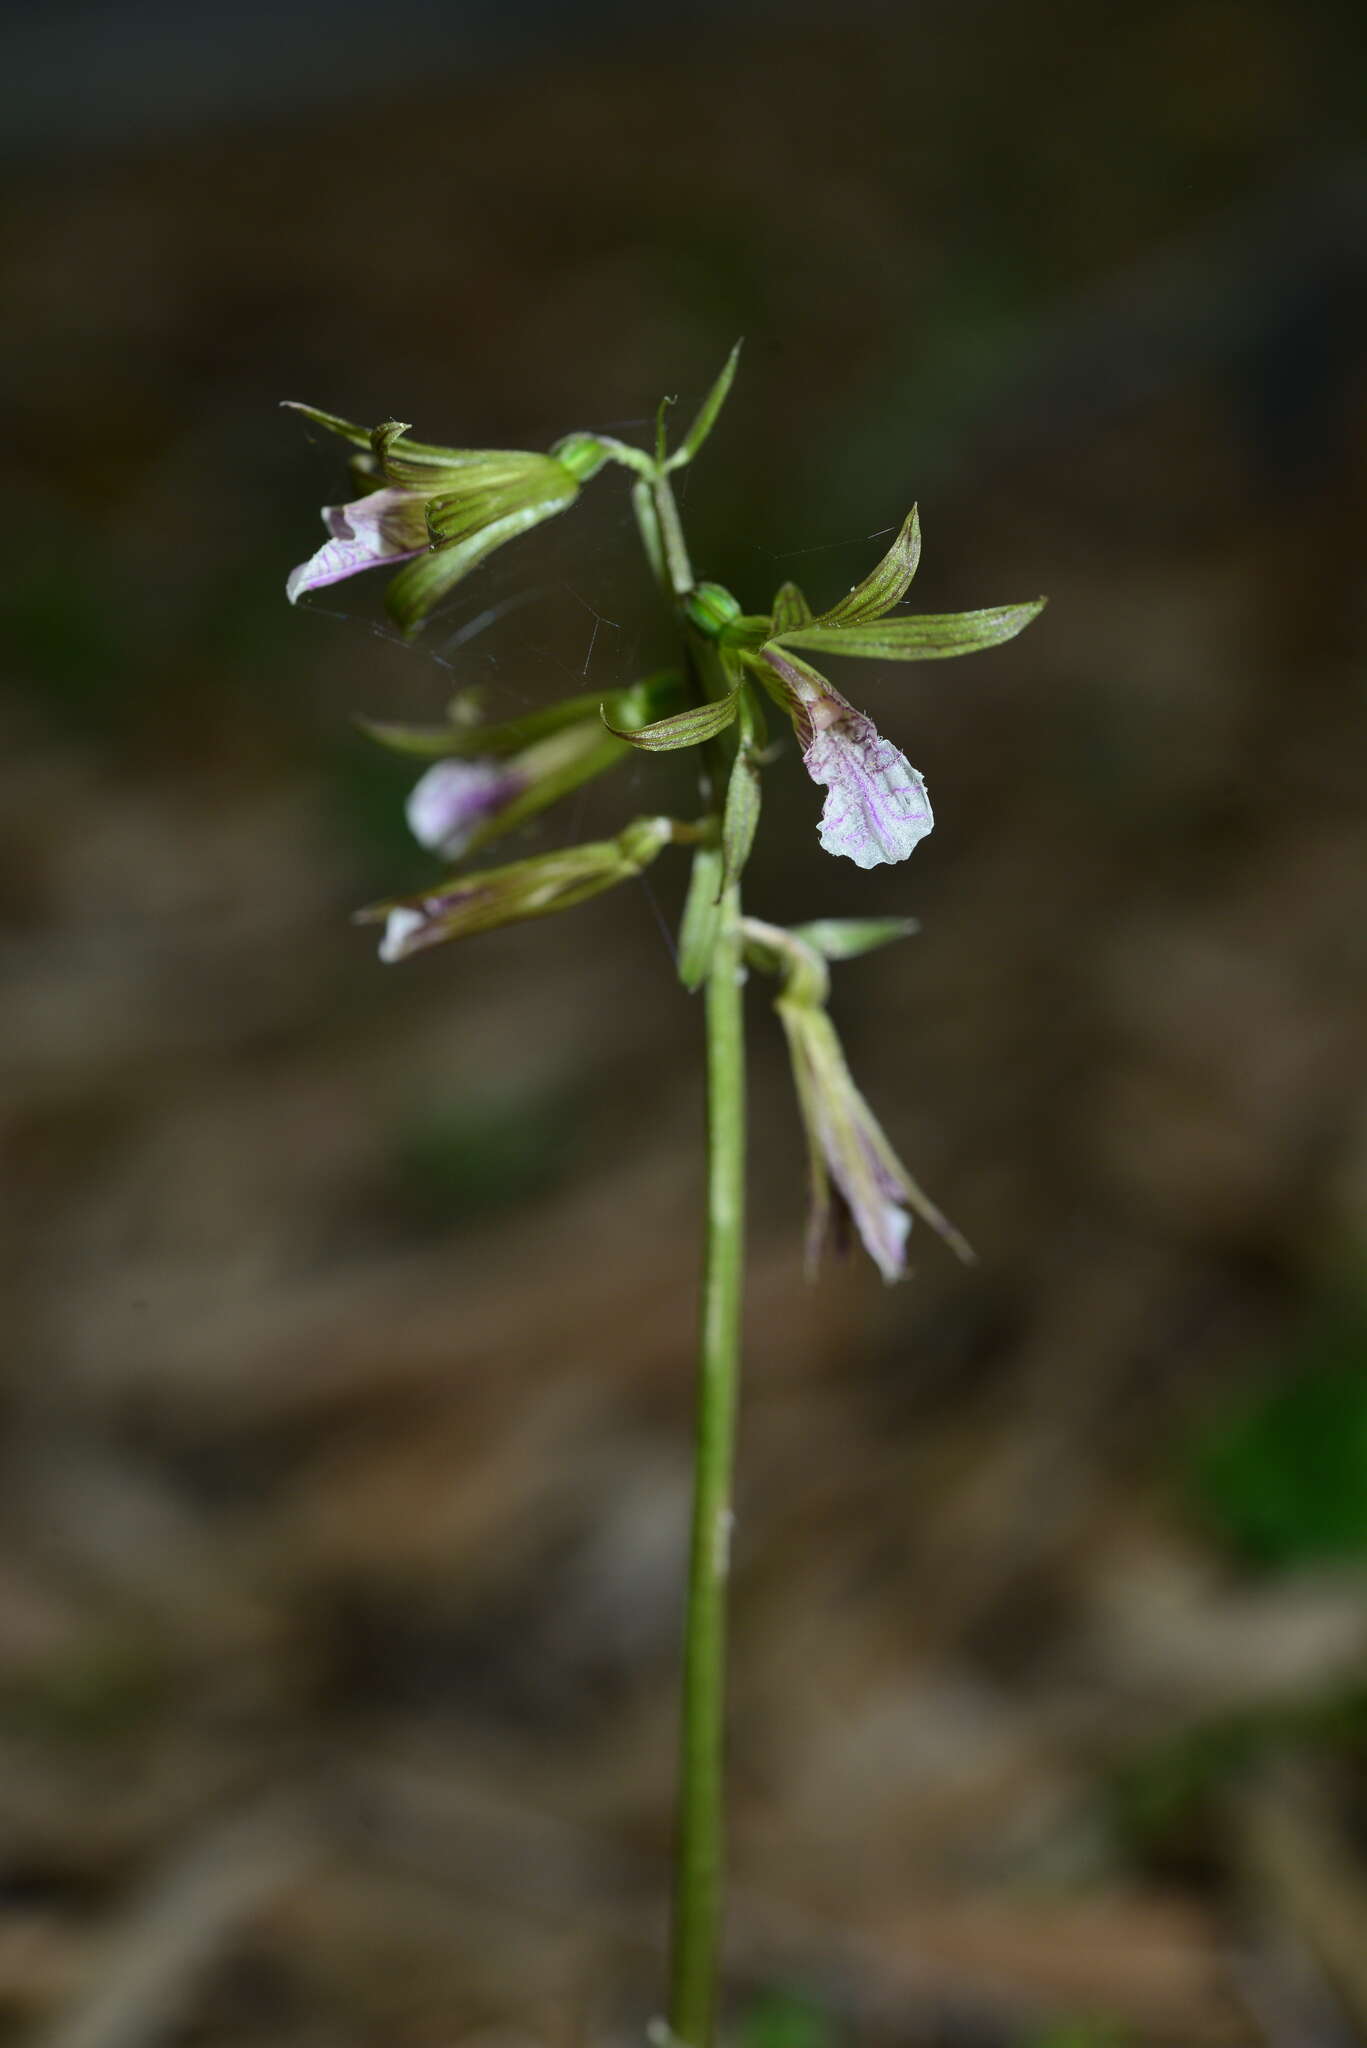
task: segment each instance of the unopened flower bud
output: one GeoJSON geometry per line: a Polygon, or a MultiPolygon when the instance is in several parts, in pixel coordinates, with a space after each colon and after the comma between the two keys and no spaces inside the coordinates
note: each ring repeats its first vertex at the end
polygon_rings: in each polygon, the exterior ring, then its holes
{"type": "Polygon", "coordinates": [[[448,939],[470,935],[564,910],[640,873],[683,829],[667,817],[648,817],[635,820],[613,839],[574,846],[493,869],[460,875],[421,895],[370,907],[356,914],[359,921],[385,920],[379,956],[390,963],[448,939]]]}
{"type": "Polygon", "coordinates": [[[734,596],[720,584],[705,582],[696,586],[686,599],[684,608],[689,621],[709,638],[717,638],[726,627],[741,616],[741,606],[734,596]]]}

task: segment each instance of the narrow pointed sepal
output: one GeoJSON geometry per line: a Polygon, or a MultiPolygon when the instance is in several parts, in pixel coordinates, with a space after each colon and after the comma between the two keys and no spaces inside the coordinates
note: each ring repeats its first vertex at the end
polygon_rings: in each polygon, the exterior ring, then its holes
{"type": "Polygon", "coordinates": [[[833,624],[818,620],[784,634],[784,644],[813,652],[896,661],[944,659],[969,654],[1007,642],[1021,632],[1044,608],[1045,598],[1029,602],[952,614],[886,618],[869,623],[833,624]]]}
{"type": "Polygon", "coordinates": [[[319,426],[368,453],[371,447],[371,430],[327,412],[298,401],[281,401],[282,408],[292,410],[319,426]]]}
{"type": "Polygon", "coordinates": [[[742,744],[737,750],[729,775],[722,819],[723,889],[738,881],[748,860],[756,837],[761,807],[761,785],[759,768],[748,745],[742,744]]]}
{"type": "Polygon", "coordinates": [[[918,510],[913,506],[891,547],[873,571],[836,604],[821,614],[815,623],[820,626],[847,628],[877,620],[897,605],[906,594],[919,564],[921,545],[918,510]]]}
{"type": "Polygon", "coordinates": [[[690,425],[679,447],[664,466],[670,470],[684,465],[693,460],[708,438],[724,406],[733,384],[743,343],[739,339],[733,347],[723,367],[690,425]]]}
{"type": "Polygon", "coordinates": [[[788,581],[783,584],[775,594],[770,624],[770,637],[777,639],[810,623],[813,617],[810,606],[801,590],[794,582],[788,581]]]}
{"type": "Polygon", "coordinates": [[[640,750],[651,752],[673,751],[699,745],[711,740],[735,722],[741,692],[737,688],[724,697],[689,707],[670,716],[636,727],[615,723],[605,702],[601,708],[602,723],[613,736],[640,750]]]}
{"type": "Polygon", "coordinates": [[[822,919],[791,927],[792,936],[815,949],[825,960],[838,961],[850,959],[916,934],[920,928],[919,920],[912,918],[885,917],[860,919],[822,919]]]}
{"type": "Polygon", "coordinates": [[[355,718],[359,729],[387,750],[414,758],[431,760],[511,755],[564,728],[587,721],[600,733],[604,708],[613,723],[635,729],[680,707],[685,691],[680,673],[665,669],[604,697],[598,691],[571,697],[511,720],[485,724],[457,722],[453,719],[442,725],[418,726],[355,718]]]}

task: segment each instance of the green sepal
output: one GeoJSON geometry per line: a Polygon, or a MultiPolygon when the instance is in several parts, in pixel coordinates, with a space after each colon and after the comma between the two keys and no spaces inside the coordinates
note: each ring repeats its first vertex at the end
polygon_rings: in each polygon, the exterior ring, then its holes
{"type": "Polygon", "coordinates": [[[947,658],[967,654],[1010,641],[1036,617],[1047,601],[1042,598],[1028,603],[950,614],[899,618],[846,626],[815,623],[782,635],[782,644],[820,653],[884,660],[921,660],[947,658]]]}
{"type": "Polygon", "coordinates": [[[830,961],[850,959],[917,933],[921,926],[915,918],[886,917],[865,919],[824,919],[790,927],[791,934],[830,961]]]}
{"type": "Polygon", "coordinates": [[[386,591],[386,610],[406,637],[411,637],[435,608],[464,577],[497,548],[564,509],[573,501],[574,491],[565,496],[522,505],[474,531],[462,539],[433,548],[405,565],[391,580],[386,591]]]}
{"type": "Polygon", "coordinates": [[[899,603],[909,587],[919,563],[921,544],[917,507],[913,506],[891,547],[873,571],[836,604],[820,614],[816,624],[847,627],[876,621],[899,603]]]}
{"type": "Polygon", "coordinates": [[[664,713],[684,696],[683,680],[677,671],[663,671],[606,697],[599,691],[572,697],[519,718],[490,725],[450,723],[429,727],[388,723],[357,717],[354,723],[370,738],[395,753],[426,760],[511,755],[572,724],[592,719],[596,729],[604,703],[618,720],[641,725],[664,713]]]}
{"type": "Polygon", "coordinates": [[[775,637],[798,629],[812,621],[813,615],[807,600],[798,586],[793,581],[786,581],[774,595],[769,637],[775,637]]]}
{"type": "Polygon", "coordinates": [[[658,404],[655,423],[655,460],[657,467],[665,462],[668,444],[667,425],[669,411],[677,402],[677,395],[664,395],[658,404]]]}
{"type": "Polygon", "coordinates": [[[281,401],[282,408],[292,410],[364,451],[369,455],[371,451],[371,430],[319,409],[297,401],[281,401]]]}
{"type": "Polygon", "coordinates": [[[737,369],[742,343],[739,339],[733,347],[722,370],[713,384],[679,447],[663,466],[669,471],[685,465],[693,459],[707,439],[728,397],[737,369]]]}
{"type": "Polygon", "coordinates": [[[610,720],[604,703],[601,713],[603,723],[614,737],[642,750],[653,752],[672,751],[706,743],[735,722],[740,700],[740,689],[733,689],[727,696],[689,707],[672,715],[639,727],[621,726],[610,720]]]}
{"type": "Polygon", "coordinates": [[[680,981],[692,993],[707,979],[720,925],[724,863],[721,846],[705,844],[696,848],[679,932],[678,969],[680,981]]]}
{"type": "Polygon", "coordinates": [[[550,515],[540,509],[544,504],[554,511],[565,509],[578,495],[578,483],[570,471],[553,456],[529,454],[510,455],[496,454],[452,471],[449,479],[432,474],[427,485],[427,525],[433,545],[446,545],[465,539],[479,528],[517,511],[532,511],[537,518],[550,515]]]}
{"type": "Polygon", "coordinates": [[[678,835],[680,828],[669,818],[648,816],[634,821],[613,839],[583,844],[495,868],[454,876],[416,895],[369,905],[354,914],[357,923],[391,920],[381,956],[392,961],[447,939],[468,936],[567,909],[639,873],[678,835]]]}
{"type": "Polygon", "coordinates": [[[761,784],[759,768],[750,747],[743,742],[737,750],[729,775],[722,819],[723,890],[739,879],[752,849],[758,826],[761,804],[761,784]]]}

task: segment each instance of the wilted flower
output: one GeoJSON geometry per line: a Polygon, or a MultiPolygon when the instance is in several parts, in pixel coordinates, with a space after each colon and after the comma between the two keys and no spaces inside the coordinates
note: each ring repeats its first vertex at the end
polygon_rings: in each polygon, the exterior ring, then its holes
{"type": "Polygon", "coordinates": [[[811,1205],[807,1243],[808,1268],[814,1266],[826,1242],[851,1222],[886,1281],[896,1281],[905,1271],[905,1247],[914,1213],[924,1220],[968,1263],[974,1258],[970,1247],[906,1171],[850,1074],[842,1047],[826,1007],[829,979],[824,957],[847,958],[906,934],[907,920],[836,921],[788,931],[748,918],[743,926],[749,956],[769,971],[780,974],[782,985],[774,1003],[785,1032],[808,1145],[811,1205]]]}
{"type": "Polygon", "coordinates": [[[406,424],[389,420],[371,431],[306,405],[286,403],[362,451],[353,460],[353,474],[371,488],[352,502],[322,509],[328,541],[286,580],[291,603],[305,593],[373,567],[404,565],[389,586],[385,600],[392,617],[406,631],[413,631],[466,573],[503,543],[573,504],[580,486],[606,460],[606,451],[591,435],[572,434],[547,453],[450,449],[408,440],[406,424]]]}
{"type": "Polygon", "coordinates": [[[899,1279],[905,1270],[905,1249],[913,1211],[931,1225],[967,1263],[973,1259],[972,1250],[904,1168],[850,1075],[841,1044],[825,1008],[780,996],[775,1003],[786,1032],[808,1142],[812,1199],[807,1258],[813,1265],[834,1227],[843,1219],[851,1220],[865,1248],[887,1281],[899,1279]]]}

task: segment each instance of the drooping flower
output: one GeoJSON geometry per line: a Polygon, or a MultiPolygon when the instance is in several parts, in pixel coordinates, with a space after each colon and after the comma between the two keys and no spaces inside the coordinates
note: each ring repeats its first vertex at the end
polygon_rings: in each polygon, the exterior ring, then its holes
{"type": "Polygon", "coordinates": [[[892,743],[879,735],[873,723],[806,662],[771,643],[760,655],[780,680],[810,778],[828,789],[819,828],[820,843],[828,853],[848,856],[862,869],[905,859],[933,827],[933,814],[923,778],[892,743]]]}
{"type": "Polygon", "coordinates": [[[793,649],[885,660],[943,659],[999,644],[1017,634],[1039,611],[1044,601],[938,616],[889,616],[908,590],[920,558],[919,521],[914,507],[887,554],[872,572],[826,612],[814,618],[802,593],[791,582],[779,589],[768,621],[739,619],[720,636],[733,636],[749,669],[792,718],[809,776],[828,791],[819,828],[822,847],[865,868],[905,859],[933,827],[933,815],[922,776],[862,712],[793,649]]]}
{"type": "Polygon", "coordinates": [[[399,569],[385,594],[389,614],[410,634],[465,575],[497,547],[573,504],[581,485],[608,457],[594,436],[571,434],[548,453],[498,450],[459,450],[410,441],[405,424],[390,420],[371,430],[307,406],[288,401],[292,408],[356,447],[352,473],[370,489],[351,502],[322,509],[328,540],[286,580],[289,600],[379,565],[399,569]]]}
{"type": "MultiPolygon", "coordinates": [[[[743,928],[759,962],[783,977],[775,1005],[785,1032],[808,1149],[811,1203],[807,1241],[808,1270],[815,1266],[825,1245],[852,1226],[886,1281],[896,1281],[905,1272],[907,1240],[914,1214],[930,1225],[966,1263],[974,1260],[971,1248],[902,1164],[850,1073],[841,1043],[826,1008],[829,980],[824,958],[809,938],[748,919],[743,928]]],[[[834,933],[833,958],[881,943],[907,929],[903,920],[884,920],[834,933]]]]}

